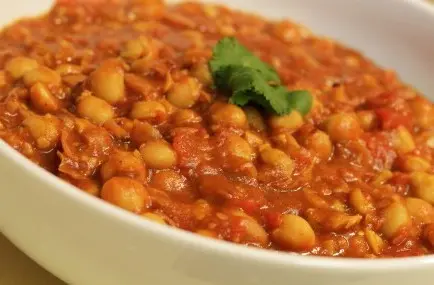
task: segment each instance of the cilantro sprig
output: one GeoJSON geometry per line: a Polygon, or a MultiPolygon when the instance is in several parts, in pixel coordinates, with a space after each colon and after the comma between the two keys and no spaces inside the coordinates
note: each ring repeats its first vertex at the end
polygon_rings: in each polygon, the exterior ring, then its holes
{"type": "Polygon", "coordinates": [[[291,91],[282,85],[278,74],[271,66],[264,62],[242,45],[233,37],[226,37],[219,41],[213,49],[213,56],[209,63],[210,69],[217,89],[232,92],[229,102],[241,106],[252,103],[262,106],[266,111],[280,115],[284,115],[296,110],[305,115],[310,111],[312,104],[312,96],[308,91],[300,90],[291,91]]]}

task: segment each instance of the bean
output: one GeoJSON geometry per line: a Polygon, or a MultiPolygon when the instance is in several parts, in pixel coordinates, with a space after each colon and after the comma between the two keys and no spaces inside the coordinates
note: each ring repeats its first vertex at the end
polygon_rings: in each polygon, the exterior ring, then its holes
{"type": "Polygon", "coordinates": [[[72,64],[62,64],[58,66],[57,65],[56,71],[60,76],[75,75],[80,74],[82,73],[82,69],[81,66],[76,65],[72,64]]]}
{"type": "Polygon", "coordinates": [[[315,234],[311,226],[306,220],[301,217],[294,215],[288,214],[282,215],[282,221],[280,225],[277,229],[272,232],[272,237],[275,242],[280,246],[284,248],[289,250],[300,251],[306,251],[310,250],[314,247],[316,240],[315,234]]]}
{"type": "Polygon", "coordinates": [[[35,139],[37,147],[42,150],[48,150],[53,149],[57,145],[60,138],[60,128],[61,126],[59,121],[57,118],[50,115],[40,116],[36,115],[32,115],[23,120],[23,125],[27,128],[34,139],[35,139]]]}
{"type": "Polygon", "coordinates": [[[371,249],[376,255],[380,255],[385,245],[385,244],[381,237],[373,231],[369,229],[365,229],[365,236],[368,243],[371,249]]]}
{"type": "Polygon", "coordinates": [[[177,161],[177,154],[173,149],[170,144],[163,140],[157,140],[155,141],[151,141],[142,145],[140,148],[140,151],[145,162],[148,167],[156,169],[163,169],[170,168],[176,165],[177,161]]]}
{"type": "Polygon", "coordinates": [[[182,191],[186,188],[186,178],[179,173],[173,170],[164,170],[153,174],[150,184],[154,188],[165,191],[169,193],[172,192],[174,193],[182,191]]]}
{"type": "Polygon", "coordinates": [[[346,253],[351,256],[354,257],[360,257],[358,258],[366,257],[369,252],[370,247],[364,236],[360,235],[355,235],[349,238],[349,246],[346,253]]]}
{"type": "Polygon", "coordinates": [[[203,120],[202,119],[199,114],[198,115],[195,111],[188,109],[180,109],[174,113],[173,118],[175,125],[180,126],[184,126],[186,125],[199,123],[203,120]]]}
{"type": "Polygon", "coordinates": [[[410,215],[416,222],[426,224],[424,223],[429,223],[434,222],[434,209],[432,205],[425,201],[421,199],[409,197],[408,196],[405,200],[405,205],[410,215]]]}
{"type": "Polygon", "coordinates": [[[256,148],[263,144],[264,142],[264,141],[257,133],[250,131],[246,131],[244,135],[244,138],[249,144],[252,148],[256,148]]]}
{"type": "Polygon", "coordinates": [[[125,152],[121,151],[111,155],[108,160],[108,161],[103,164],[100,171],[102,180],[106,181],[116,176],[121,177],[125,176],[136,179],[139,181],[145,181],[147,177],[147,171],[143,161],[141,159],[140,154],[136,155],[131,152],[125,152]]]}
{"type": "Polygon", "coordinates": [[[101,192],[101,198],[106,201],[110,203],[120,207],[124,209],[135,213],[139,213],[149,207],[151,203],[151,199],[148,193],[143,184],[131,178],[123,177],[114,177],[107,181],[104,185],[101,192]]]}
{"type": "Polygon", "coordinates": [[[108,60],[103,63],[92,73],[90,78],[92,90],[95,96],[100,98],[106,101],[111,104],[116,104],[125,100],[125,93],[124,72],[118,60],[108,60]]]}
{"type": "Polygon", "coordinates": [[[312,151],[322,160],[327,160],[329,159],[331,155],[333,150],[333,146],[330,137],[326,133],[319,130],[315,132],[307,138],[305,144],[306,148],[312,151]]]}
{"type": "Polygon", "coordinates": [[[82,180],[75,181],[73,184],[85,192],[93,196],[99,197],[100,192],[100,188],[99,184],[95,181],[90,179],[80,179],[82,180]]]}
{"type": "Polygon", "coordinates": [[[248,143],[244,139],[240,137],[235,135],[230,135],[226,140],[224,144],[224,148],[228,155],[239,160],[246,162],[252,161],[254,154],[252,149],[248,143]]]}
{"type": "Polygon", "coordinates": [[[419,97],[410,101],[409,102],[410,108],[412,109],[412,113],[415,119],[416,124],[422,128],[427,129],[431,128],[434,122],[434,109],[432,103],[426,100],[427,99],[419,98],[419,97]]]}
{"type": "Polygon", "coordinates": [[[167,113],[166,109],[163,104],[157,101],[141,101],[134,104],[130,113],[130,118],[140,120],[148,120],[152,122],[163,122],[167,117],[167,113]]]}
{"type": "Polygon", "coordinates": [[[198,234],[204,237],[212,238],[216,238],[217,236],[218,235],[214,232],[209,230],[202,229],[200,229],[196,231],[196,234],[198,234]]]}
{"type": "Polygon", "coordinates": [[[258,131],[265,131],[267,127],[265,122],[264,119],[261,114],[256,108],[252,107],[247,107],[243,109],[245,113],[250,127],[258,131]]]}
{"type": "Polygon", "coordinates": [[[200,85],[195,78],[188,77],[179,82],[174,83],[168,92],[167,99],[169,102],[179,108],[190,108],[196,103],[199,98],[200,92],[200,85]]]}
{"type": "Polygon", "coordinates": [[[192,70],[192,74],[202,85],[207,86],[211,86],[213,83],[213,79],[211,74],[207,63],[204,63],[202,62],[195,65],[192,70]]]}
{"type": "Polygon", "coordinates": [[[430,163],[426,160],[420,157],[418,157],[413,155],[409,155],[409,156],[404,157],[402,164],[402,170],[409,172],[423,172],[428,171],[431,167],[430,163]]]}
{"type": "Polygon", "coordinates": [[[19,56],[11,59],[5,65],[5,69],[12,77],[12,78],[16,80],[21,78],[22,77],[27,73],[37,68],[39,65],[37,61],[33,59],[26,57],[19,56]]]}
{"type": "Polygon", "coordinates": [[[149,212],[142,214],[142,218],[143,217],[151,221],[158,223],[158,224],[167,225],[167,223],[163,217],[155,213],[149,212]]]}
{"type": "Polygon", "coordinates": [[[416,148],[415,143],[411,134],[405,127],[401,126],[399,126],[392,135],[392,144],[396,150],[400,153],[407,153],[411,152],[416,148]]]}
{"type": "Polygon", "coordinates": [[[77,103],[77,113],[82,117],[88,119],[97,124],[103,124],[107,121],[111,119],[115,116],[114,111],[111,105],[104,100],[94,96],[86,94],[78,98],[77,103]]]}
{"type": "Polygon", "coordinates": [[[40,67],[35,68],[24,74],[23,80],[26,86],[32,86],[37,83],[39,82],[44,84],[48,86],[59,86],[61,83],[61,78],[59,74],[55,71],[47,67],[43,66],[38,66],[40,67]]]}
{"type": "Polygon", "coordinates": [[[38,83],[32,86],[32,87],[30,91],[30,99],[35,109],[42,113],[52,113],[56,112],[59,108],[59,101],[43,83],[38,83]]]}
{"type": "Polygon", "coordinates": [[[377,124],[377,118],[375,112],[370,110],[363,110],[365,111],[360,111],[356,113],[361,126],[364,131],[369,131],[373,129],[377,124]]]}
{"type": "Polygon", "coordinates": [[[390,239],[397,235],[401,229],[409,224],[411,220],[406,208],[406,207],[399,202],[394,202],[387,207],[383,214],[384,221],[382,227],[382,231],[385,236],[390,239]]]}
{"type": "Polygon", "coordinates": [[[254,218],[243,212],[239,210],[230,211],[231,214],[240,218],[239,224],[244,230],[243,242],[248,243],[256,243],[262,246],[266,246],[268,244],[269,238],[267,233],[264,229],[254,218]]]}
{"type": "Polygon", "coordinates": [[[293,110],[290,114],[282,116],[275,116],[277,115],[272,116],[269,120],[269,125],[273,131],[273,132],[278,133],[287,132],[291,133],[297,131],[303,124],[303,118],[301,114],[297,111],[293,110]]]}
{"type": "Polygon", "coordinates": [[[148,44],[147,40],[144,38],[139,38],[137,39],[129,40],[125,45],[124,49],[121,52],[121,56],[124,58],[134,60],[134,59],[138,59],[144,55],[147,52],[148,48],[147,44],[148,44]]]}
{"type": "Polygon", "coordinates": [[[362,130],[359,122],[355,114],[351,113],[339,113],[331,116],[326,124],[327,132],[331,139],[331,140],[336,142],[352,140],[359,138],[362,133],[362,130]]]}
{"type": "Polygon", "coordinates": [[[211,114],[211,119],[212,123],[220,127],[245,128],[247,123],[247,119],[246,115],[242,109],[235,105],[231,104],[216,103],[212,106],[210,110],[211,114]]]}
{"type": "Polygon", "coordinates": [[[431,248],[434,248],[434,223],[432,223],[428,225],[424,228],[423,234],[423,238],[427,241],[431,248]]]}
{"type": "Polygon", "coordinates": [[[371,202],[367,199],[360,189],[354,189],[354,190],[350,192],[349,201],[350,205],[359,213],[365,215],[371,212],[375,209],[371,202]]]}
{"type": "Polygon", "coordinates": [[[294,168],[294,163],[290,157],[284,152],[278,149],[270,148],[272,147],[268,147],[266,148],[260,152],[260,156],[263,162],[268,165],[275,167],[284,171],[288,173],[289,174],[293,172],[294,168]]]}
{"type": "Polygon", "coordinates": [[[134,143],[139,146],[149,141],[153,140],[157,140],[162,138],[162,136],[158,129],[157,129],[150,124],[146,122],[142,122],[137,120],[135,120],[133,124],[133,127],[131,133],[131,138],[134,143]]]}
{"type": "Polygon", "coordinates": [[[425,173],[423,172],[413,172],[410,177],[413,191],[417,197],[422,199],[431,204],[432,205],[434,205],[434,175],[425,173]]]}

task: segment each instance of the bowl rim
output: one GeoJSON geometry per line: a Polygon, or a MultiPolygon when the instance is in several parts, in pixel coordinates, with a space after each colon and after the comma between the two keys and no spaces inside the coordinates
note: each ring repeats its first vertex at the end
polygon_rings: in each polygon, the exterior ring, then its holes
{"type": "MultiPolygon", "coordinates": [[[[250,259],[271,265],[296,267],[305,269],[324,270],[337,269],[360,273],[367,272],[379,272],[407,270],[424,266],[434,266],[434,255],[396,258],[381,258],[377,259],[307,256],[294,253],[249,247],[225,241],[207,238],[184,230],[159,224],[142,218],[94,197],[82,191],[77,191],[77,188],[38,166],[0,139],[0,153],[20,168],[32,175],[42,183],[46,183],[59,194],[66,197],[75,203],[80,203],[113,219],[117,219],[141,231],[146,231],[165,239],[169,242],[182,243],[190,247],[198,247],[202,251],[208,251],[217,254],[225,255],[238,259],[250,259]]],[[[434,18],[434,7],[428,2],[416,0],[388,0],[392,1],[401,1],[411,9],[417,9],[421,13],[427,13],[434,18]]]]}

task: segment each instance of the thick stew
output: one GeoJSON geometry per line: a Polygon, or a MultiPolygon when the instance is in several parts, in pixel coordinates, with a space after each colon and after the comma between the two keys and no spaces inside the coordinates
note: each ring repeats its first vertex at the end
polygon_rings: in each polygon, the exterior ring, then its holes
{"type": "MultiPolygon", "coordinates": [[[[329,39],[313,35],[308,29],[289,21],[272,21],[224,7],[190,3],[167,5],[160,0],[90,1],[61,0],[43,17],[21,20],[3,29],[0,35],[0,138],[38,165],[87,193],[150,220],[213,238],[251,246],[311,255],[375,258],[427,255],[434,252],[434,106],[412,88],[401,82],[395,72],[380,68],[359,53],[329,39]],[[216,48],[225,38],[251,57],[240,69],[228,64],[225,71],[216,75],[210,63],[215,58],[216,48]],[[298,99],[281,112],[277,96],[298,99]]],[[[219,51],[223,62],[236,50],[223,45],[219,51]]]]}

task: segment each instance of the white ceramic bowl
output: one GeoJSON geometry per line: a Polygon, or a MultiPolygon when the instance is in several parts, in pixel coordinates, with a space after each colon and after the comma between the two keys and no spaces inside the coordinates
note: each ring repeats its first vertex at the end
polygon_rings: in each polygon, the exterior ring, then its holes
{"type": "MultiPolygon", "coordinates": [[[[41,265],[69,283],[80,285],[179,285],[282,285],[286,284],[301,285],[411,284],[432,284],[434,277],[434,256],[399,259],[366,260],[308,257],[255,249],[203,238],[199,236],[146,221],[87,195],[39,168],[0,141],[0,230],[20,248],[41,265]]],[[[434,96],[434,9],[418,1],[390,0],[229,0],[219,1],[214,1],[249,10],[271,17],[289,17],[305,24],[319,34],[328,35],[360,50],[384,66],[396,69],[406,81],[413,84],[429,96],[434,96]]],[[[43,12],[50,4],[50,0],[15,0],[0,2],[0,24],[4,24],[18,17],[43,12]]]]}

